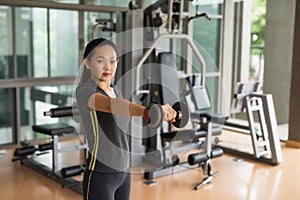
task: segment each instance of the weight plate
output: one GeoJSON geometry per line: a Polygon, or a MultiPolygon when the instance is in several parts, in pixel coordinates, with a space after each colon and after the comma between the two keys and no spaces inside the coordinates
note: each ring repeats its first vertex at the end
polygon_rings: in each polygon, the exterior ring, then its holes
{"type": "Polygon", "coordinates": [[[187,125],[188,122],[190,117],[190,112],[188,106],[184,103],[180,102],[176,102],[172,107],[177,113],[176,121],[172,123],[175,127],[180,128],[181,128],[187,125]]]}
{"type": "Polygon", "coordinates": [[[150,122],[146,125],[150,128],[154,128],[153,129],[157,128],[162,125],[163,119],[163,115],[164,117],[163,111],[161,105],[153,103],[149,105],[148,108],[150,116],[150,122]]]}

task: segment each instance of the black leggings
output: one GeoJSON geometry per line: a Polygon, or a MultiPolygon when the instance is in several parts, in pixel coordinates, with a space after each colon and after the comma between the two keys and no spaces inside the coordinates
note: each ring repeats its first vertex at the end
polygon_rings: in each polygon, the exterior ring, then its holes
{"type": "Polygon", "coordinates": [[[93,171],[86,170],[84,174],[83,183],[83,199],[86,200],[121,200],[129,200],[130,198],[130,188],[131,182],[130,177],[130,173],[126,172],[106,173],[101,173],[93,171]]]}

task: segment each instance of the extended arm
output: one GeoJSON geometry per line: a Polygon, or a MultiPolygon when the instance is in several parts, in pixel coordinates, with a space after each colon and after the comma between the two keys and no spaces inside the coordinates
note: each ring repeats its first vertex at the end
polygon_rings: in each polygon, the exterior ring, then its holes
{"type": "MultiPolygon", "coordinates": [[[[100,111],[105,112],[122,115],[125,116],[144,116],[144,112],[146,107],[136,104],[124,99],[118,98],[111,98],[102,94],[99,93],[95,93],[89,98],[88,105],[91,108],[100,111]]],[[[176,112],[169,104],[166,104],[162,106],[162,107],[164,114],[164,120],[166,121],[175,122],[176,112]]]]}
{"type": "Polygon", "coordinates": [[[131,102],[127,100],[119,98],[111,98],[102,94],[98,93],[95,93],[89,98],[88,105],[91,108],[100,111],[105,112],[122,115],[125,116],[143,116],[145,108],[146,107],[131,102]]]}

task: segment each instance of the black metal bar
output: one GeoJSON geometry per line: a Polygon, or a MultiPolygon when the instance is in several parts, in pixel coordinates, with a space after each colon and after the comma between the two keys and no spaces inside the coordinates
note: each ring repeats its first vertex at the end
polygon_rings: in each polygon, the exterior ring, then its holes
{"type": "Polygon", "coordinates": [[[58,172],[54,172],[48,167],[32,159],[23,159],[25,160],[21,160],[21,163],[26,166],[33,170],[38,172],[46,176],[59,183],[63,186],[68,186],[68,188],[77,193],[82,194],[82,184],[79,183],[82,183],[72,178],[63,178],[58,172]]]}

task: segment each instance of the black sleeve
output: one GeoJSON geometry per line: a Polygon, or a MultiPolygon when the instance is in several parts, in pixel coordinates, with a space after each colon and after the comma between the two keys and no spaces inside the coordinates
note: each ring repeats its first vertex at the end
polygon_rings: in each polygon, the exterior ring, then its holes
{"type": "Polygon", "coordinates": [[[88,101],[91,95],[93,95],[96,91],[96,89],[94,85],[88,84],[84,84],[79,86],[78,87],[76,90],[76,98],[78,106],[79,106],[83,109],[88,109],[88,101]]]}

